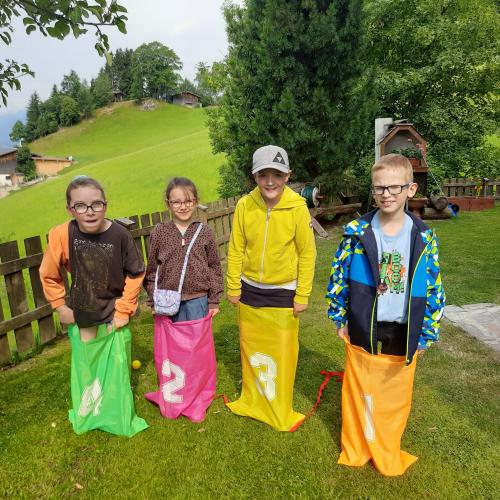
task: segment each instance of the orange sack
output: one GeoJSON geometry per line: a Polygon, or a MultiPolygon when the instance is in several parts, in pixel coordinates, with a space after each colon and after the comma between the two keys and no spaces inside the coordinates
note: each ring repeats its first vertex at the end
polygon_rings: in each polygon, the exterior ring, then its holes
{"type": "Polygon", "coordinates": [[[411,406],[417,355],[407,367],[404,356],[396,356],[383,354],[373,355],[358,346],[354,346],[346,341],[346,362],[342,393],[342,415],[341,454],[337,463],[350,466],[362,466],[371,459],[379,472],[387,476],[402,475],[410,465],[418,458],[400,449],[401,438],[405,429],[411,406]]]}

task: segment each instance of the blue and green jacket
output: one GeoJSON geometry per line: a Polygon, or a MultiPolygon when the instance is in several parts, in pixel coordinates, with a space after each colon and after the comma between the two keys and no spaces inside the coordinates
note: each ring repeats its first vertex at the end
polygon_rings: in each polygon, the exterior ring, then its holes
{"type": "MultiPolygon", "coordinates": [[[[328,315],[336,324],[338,328],[343,327],[348,323],[350,342],[361,347],[372,354],[377,354],[377,284],[379,280],[379,265],[376,239],[370,224],[378,208],[344,226],[344,235],[333,260],[330,277],[327,289],[328,315]]],[[[425,349],[438,339],[441,319],[445,304],[445,295],[441,280],[436,236],[432,230],[410,212],[406,212],[413,222],[411,237],[411,256],[408,277],[409,289],[406,361],[410,363],[417,349],[425,349]]]]}

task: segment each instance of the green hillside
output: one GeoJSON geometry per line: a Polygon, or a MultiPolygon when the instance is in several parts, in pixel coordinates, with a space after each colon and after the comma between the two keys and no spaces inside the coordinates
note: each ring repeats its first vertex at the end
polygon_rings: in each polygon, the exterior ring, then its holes
{"type": "Polygon", "coordinates": [[[189,109],[162,103],[153,111],[145,111],[130,102],[117,104],[112,108],[99,110],[95,118],[48,136],[31,144],[31,151],[42,154],[65,157],[71,155],[78,162],[57,176],[37,185],[20,190],[0,200],[0,240],[19,239],[39,234],[45,234],[50,227],[67,219],[65,208],[65,189],[68,183],[75,175],[84,174],[94,177],[102,183],[109,201],[108,215],[112,217],[138,215],[163,209],[163,192],[167,180],[174,175],[183,175],[193,179],[199,190],[201,200],[205,202],[217,199],[218,166],[222,163],[222,157],[212,154],[205,122],[206,116],[202,109],[189,109]]]}

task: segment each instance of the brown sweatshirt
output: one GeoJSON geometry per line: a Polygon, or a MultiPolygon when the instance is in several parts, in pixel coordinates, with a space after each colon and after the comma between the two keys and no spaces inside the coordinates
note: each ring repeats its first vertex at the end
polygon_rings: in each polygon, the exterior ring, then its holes
{"type": "Polygon", "coordinates": [[[81,233],[75,221],[70,221],[50,229],[48,243],[40,268],[40,276],[45,296],[54,309],[65,303],[65,290],[61,272],[62,266],[72,274],[72,282],[69,306],[73,309],[78,326],[85,327],[110,321],[114,316],[125,319],[134,313],[137,307],[137,298],[140,291],[144,273],[144,263],[129,232],[114,221],[104,233],[93,234],[81,233]]]}
{"type": "MultiPolygon", "coordinates": [[[[178,290],[185,255],[190,242],[198,227],[199,222],[193,222],[187,229],[183,236],[172,220],[156,225],[151,235],[150,249],[144,285],[148,295],[148,303],[152,306],[156,271],[159,265],[158,289],[178,290]]],[[[205,223],[193,246],[190,253],[182,291],[182,300],[187,300],[205,295],[208,296],[209,308],[217,308],[223,291],[223,275],[214,236],[212,231],[205,223]]]]}

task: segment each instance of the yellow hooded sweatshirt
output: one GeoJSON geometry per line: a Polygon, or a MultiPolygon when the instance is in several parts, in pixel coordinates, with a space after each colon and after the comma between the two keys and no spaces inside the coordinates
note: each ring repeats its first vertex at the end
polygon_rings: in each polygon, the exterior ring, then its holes
{"type": "Polygon", "coordinates": [[[227,284],[229,296],[239,296],[241,292],[241,279],[242,275],[257,283],[279,286],[298,280],[294,301],[301,304],[307,304],[311,292],[314,273],[316,253],[315,242],[311,224],[311,218],[305,200],[286,185],[283,194],[278,204],[271,209],[266,206],[258,187],[238,201],[234,215],[228,254],[227,284]]]}

